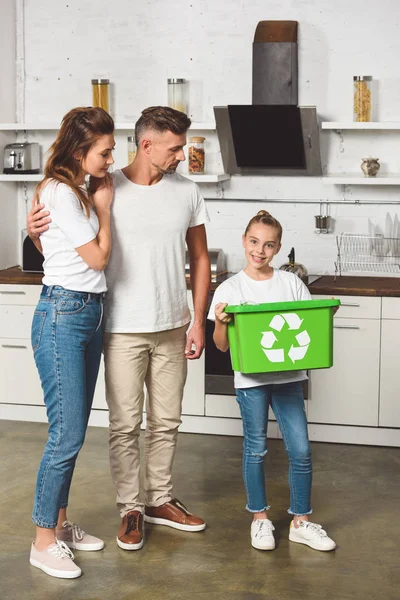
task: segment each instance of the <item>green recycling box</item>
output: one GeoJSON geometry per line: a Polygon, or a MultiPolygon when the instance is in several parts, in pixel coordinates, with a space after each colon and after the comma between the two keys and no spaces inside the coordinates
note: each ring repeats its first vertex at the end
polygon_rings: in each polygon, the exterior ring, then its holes
{"type": "Polygon", "coordinates": [[[312,300],[259,304],[249,304],[226,306],[225,311],[234,317],[228,326],[228,332],[233,370],[247,374],[252,373],[286,371],[304,369],[329,368],[333,363],[333,309],[341,304],[339,300],[312,300]]]}

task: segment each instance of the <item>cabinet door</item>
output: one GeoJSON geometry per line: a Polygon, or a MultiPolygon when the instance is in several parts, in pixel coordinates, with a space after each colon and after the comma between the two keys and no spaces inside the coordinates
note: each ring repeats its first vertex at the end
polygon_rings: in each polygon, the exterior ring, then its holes
{"type": "Polygon", "coordinates": [[[191,415],[200,415],[204,416],[205,412],[205,362],[204,351],[202,355],[198,360],[188,360],[188,373],[184,391],[182,410],[182,414],[191,415]]]}
{"type": "Polygon", "coordinates": [[[379,426],[388,427],[400,427],[400,402],[399,387],[400,347],[400,320],[382,320],[381,345],[381,367],[380,390],[379,417],[379,426]]]}
{"type": "Polygon", "coordinates": [[[363,319],[335,318],[334,325],[334,366],[330,369],[315,370],[310,372],[310,392],[308,404],[308,419],[310,423],[344,424],[366,426],[378,426],[379,369],[380,347],[380,320],[370,319],[363,319]]]}
{"type": "Polygon", "coordinates": [[[33,356],[30,339],[10,338],[0,338],[0,347],[1,383],[0,402],[8,404],[43,405],[43,395],[41,387],[39,375],[37,371],[33,356]]]}
{"type": "Polygon", "coordinates": [[[97,409],[104,409],[109,410],[106,402],[105,390],[104,369],[104,359],[102,354],[99,370],[95,391],[92,408],[97,409]]]}

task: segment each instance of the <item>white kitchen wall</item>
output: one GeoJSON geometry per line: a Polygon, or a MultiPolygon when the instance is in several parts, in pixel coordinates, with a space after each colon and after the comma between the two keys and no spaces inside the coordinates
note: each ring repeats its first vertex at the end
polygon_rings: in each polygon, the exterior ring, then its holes
{"type": "MultiPolygon", "coordinates": [[[[254,0],[250,3],[234,3],[223,0],[170,0],[113,0],[63,0],[16,0],[23,8],[23,17],[16,24],[23,41],[24,57],[18,59],[25,73],[25,80],[17,84],[17,92],[24,114],[19,115],[20,121],[57,121],[73,106],[91,104],[91,77],[109,77],[112,83],[112,113],[116,121],[134,121],[145,106],[166,103],[166,81],[168,77],[186,77],[190,83],[190,116],[197,121],[213,120],[213,105],[251,103],[252,40],[258,21],[278,19],[299,21],[299,105],[316,105],[321,120],[352,120],[352,75],[372,75],[376,81],[374,100],[375,120],[400,121],[399,34],[400,5],[390,0],[290,0],[254,0]]],[[[345,231],[368,233],[368,218],[384,231],[386,213],[400,215],[400,205],[362,204],[363,201],[400,202],[400,187],[326,186],[317,178],[235,177],[223,184],[202,186],[212,220],[208,229],[210,246],[223,248],[227,254],[229,269],[236,270],[242,266],[241,234],[248,220],[261,208],[269,209],[284,226],[284,245],[276,264],[284,262],[291,246],[295,246],[297,258],[313,273],[333,273],[336,254],[335,235],[315,235],[313,216],[320,211],[319,201],[348,201],[348,204],[330,204],[330,213],[334,220],[336,234],[345,231]],[[316,204],[303,204],[298,201],[313,200],[316,204]]],[[[324,171],[339,172],[358,171],[362,156],[372,155],[381,158],[382,171],[400,172],[400,132],[345,132],[341,135],[330,131],[320,133],[324,171]]],[[[214,164],[218,164],[216,133],[208,132],[207,142],[214,164]]],[[[126,156],[125,135],[117,138],[117,159],[123,162],[126,156]]],[[[19,227],[23,226],[26,210],[25,203],[20,201],[19,227]]]]}
{"type": "MultiPolygon", "coordinates": [[[[15,118],[16,76],[15,43],[16,30],[15,26],[16,16],[14,0],[1,0],[0,29],[1,50],[0,55],[0,106],[1,120],[13,122],[15,118]]],[[[15,227],[18,217],[17,212],[18,206],[15,200],[15,194],[14,183],[1,184],[0,193],[0,208],[1,212],[0,225],[0,269],[6,268],[16,260],[18,238],[16,234],[15,227]]],[[[13,133],[0,131],[0,148],[14,141],[13,133]]]]}

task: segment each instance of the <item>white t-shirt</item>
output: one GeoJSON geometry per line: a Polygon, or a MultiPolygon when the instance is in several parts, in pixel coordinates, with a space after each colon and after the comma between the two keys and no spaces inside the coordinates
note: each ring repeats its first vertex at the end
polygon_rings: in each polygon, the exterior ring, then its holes
{"type": "Polygon", "coordinates": [[[106,281],[104,272],[91,269],[78,254],[75,249],[95,239],[99,229],[99,222],[96,214],[92,208],[88,219],[77,197],[68,185],[50,180],[40,194],[40,202],[45,204],[45,209],[50,211],[51,222],[48,230],[41,234],[40,240],[42,245],[44,258],[43,268],[44,272],[43,284],[48,286],[57,285],[70,290],[94,293],[101,293],[107,290],[106,281]]]}
{"type": "MultiPolygon", "coordinates": [[[[217,287],[209,310],[208,319],[215,321],[215,305],[221,302],[233,305],[239,305],[247,302],[254,303],[284,302],[289,301],[310,300],[311,296],[306,286],[295,274],[274,268],[273,276],[267,280],[260,281],[251,279],[243,270],[227,280],[217,287]]],[[[304,380],[307,376],[305,371],[294,371],[248,374],[234,371],[234,384],[236,389],[259,386],[267,384],[281,384],[304,380]]]]}
{"type": "Polygon", "coordinates": [[[170,330],[190,323],[190,313],[187,302],[187,292],[185,276],[185,239],[188,228],[204,224],[209,220],[204,201],[196,184],[178,174],[164,175],[158,183],[149,186],[136,184],[130,181],[120,169],[113,172],[114,186],[114,198],[111,217],[112,239],[112,251],[106,274],[109,289],[106,302],[106,331],[114,333],[143,333],[170,330]]]}

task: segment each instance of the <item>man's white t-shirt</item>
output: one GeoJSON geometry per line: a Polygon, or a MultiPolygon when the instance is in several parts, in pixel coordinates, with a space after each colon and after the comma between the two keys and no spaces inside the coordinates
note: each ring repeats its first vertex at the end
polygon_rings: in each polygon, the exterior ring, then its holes
{"type": "MultiPolygon", "coordinates": [[[[243,270],[227,280],[217,287],[209,310],[208,319],[215,321],[215,305],[222,302],[231,305],[239,305],[245,303],[261,303],[294,301],[311,299],[311,295],[304,284],[295,274],[275,268],[272,277],[267,280],[253,280],[243,270]]],[[[304,380],[307,376],[305,371],[294,371],[248,374],[234,371],[234,384],[236,389],[253,387],[268,384],[281,384],[304,380]]]]}
{"type": "Polygon", "coordinates": [[[128,179],[120,169],[113,173],[114,191],[111,220],[112,236],[112,253],[106,272],[108,291],[106,302],[106,331],[114,333],[140,333],[164,331],[182,326],[190,322],[190,313],[187,302],[187,290],[185,276],[185,242],[187,229],[204,224],[209,220],[204,200],[196,183],[178,174],[164,175],[158,183],[148,186],[135,184],[128,179]]]}
{"type": "Polygon", "coordinates": [[[44,272],[43,283],[48,286],[57,285],[70,290],[97,293],[105,292],[107,288],[104,272],[91,269],[77,253],[76,248],[86,244],[96,238],[99,228],[99,222],[96,214],[92,208],[88,218],[82,208],[78,198],[68,185],[50,180],[40,193],[40,202],[45,205],[44,210],[50,210],[51,222],[48,230],[41,234],[40,239],[42,246],[44,258],[43,268],[44,272]]]}

